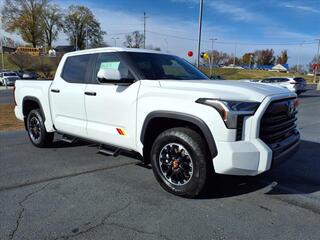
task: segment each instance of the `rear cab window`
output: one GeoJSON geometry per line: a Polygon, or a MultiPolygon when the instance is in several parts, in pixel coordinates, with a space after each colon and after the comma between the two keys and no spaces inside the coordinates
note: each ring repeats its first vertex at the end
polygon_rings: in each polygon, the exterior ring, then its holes
{"type": "Polygon", "coordinates": [[[67,57],[67,58],[64,64],[63,70],[61,76],[64,80],[70,83],[86,83],[87,74],[90,69],[90,63],[92,54],[86,54],[82,55],[74,56],[67,57]]]}

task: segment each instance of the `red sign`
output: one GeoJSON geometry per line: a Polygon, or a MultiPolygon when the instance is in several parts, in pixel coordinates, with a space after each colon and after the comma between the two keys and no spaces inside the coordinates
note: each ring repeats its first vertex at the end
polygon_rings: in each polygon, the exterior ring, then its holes
{"type": "Polygon", "coordinates": [[[187,55],[190,57],[194,56],[193,55],[193,52],[192,51],[188,51],[187,55]]]}
{"type": "Polygon", "coordinates": [[[312,68],[315,72],[319,67],[319,64],[312,64],[312,68]]]}

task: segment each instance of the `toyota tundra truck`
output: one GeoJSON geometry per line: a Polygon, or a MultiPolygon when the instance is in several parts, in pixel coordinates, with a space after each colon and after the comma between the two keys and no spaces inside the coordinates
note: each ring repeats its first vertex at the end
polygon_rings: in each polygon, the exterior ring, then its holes
{"type": "Polygon", "coordinates": [[[162,187],[169,192],[183,197],[194,197],[200,194],[212,173],[219,174],[255,176],[268,170],[287,159],[298,149],[300,136],[296,123],[297,107],[298,103],[296,94],[283,88],[256,83],[233,81],[212,80],[187,61],[174,55],[155,51],[119,48],[100,48],[73,52],[63,55],[53,81],[25,80],[17,81],[15,87],[15,116],[23,121],[31,142],[35,147],[47,147],[53,142],[54,134],[61,134],[65,140],[84,139],[100,144],[100,151],[114,156],[121,151],[131,151],[140,155],[146,164],[151,164],[155,177],[162,187]]]}

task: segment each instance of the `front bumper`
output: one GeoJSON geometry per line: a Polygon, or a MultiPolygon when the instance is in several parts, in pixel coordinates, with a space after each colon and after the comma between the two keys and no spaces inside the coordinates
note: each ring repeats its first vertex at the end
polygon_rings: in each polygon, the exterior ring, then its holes
{"type": "Polygon", "coordinates": [[[218,151],[218,155],[213,159],[213,163],[214,167],[216,173],[222,174],[233,175],[241,175],[254,176],[262,173],[269,170],[274,167],[284,162],[290,158],[298,149],[300,143],[298,135],[296,140],[293,144],[289,146],[284,145],[288,143],[282,143],[283,151],[279,154],[275,154],[275,150],[273,150],[266,144],[260,139],[256,139],[249,141],[227,142],[217,142],[216,144],[218,151]]]}
{"type": "Polygon", "coordinates": [[[270,144],[260,139],[260,127],[261,119],[271,102],[287,98],[292,98],[293,94],[289,96],[281,97],[270,97],[261,103],[261,107],[257,110],[256,114],[245,121],[244,127],[243,140],[230,142],[216,142],[218,154],[213,160],[214,169],[216,173],[231,175],[244,175],[253,176],[264,172],[290,158],[298,149],[300,141],[300,133],[295,128],[295,134],[285,139],[274,144],[270,144]]]}

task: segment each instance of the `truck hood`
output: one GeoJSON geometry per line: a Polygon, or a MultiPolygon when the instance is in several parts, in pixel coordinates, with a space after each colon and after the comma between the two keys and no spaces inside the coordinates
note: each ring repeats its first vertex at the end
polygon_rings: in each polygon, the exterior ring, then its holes
{"type": "Polygon", "coordinates": [[[171,89],[186,91],[191,91],[199,97],[204,98],[213,98],[229,100],[233,100],[254,101],[262,102],[265,97],[273,95],[284,95],[293,96],[295,95],[285,88],[250,82],[244,82],[228,80],[160,80],[161,87],[171,89]]]}

